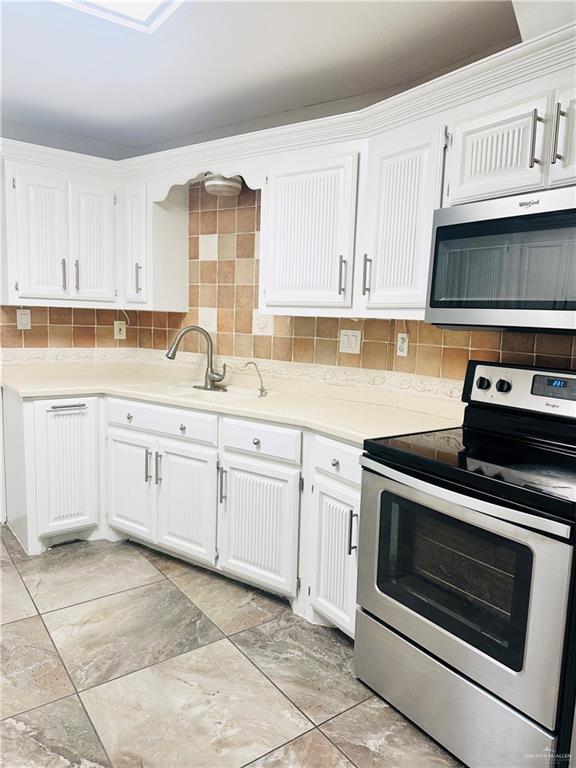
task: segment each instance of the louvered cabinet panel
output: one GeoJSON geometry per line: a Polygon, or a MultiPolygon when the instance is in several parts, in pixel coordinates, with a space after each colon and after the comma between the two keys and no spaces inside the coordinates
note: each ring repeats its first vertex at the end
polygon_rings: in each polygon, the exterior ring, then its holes
{"type": "Polygon", "coordinates": [[[576,183],[576,88],[566,88],[557,91],[553,113],[554,118],[551,156],[550,161],[550,186],[559,186],[576,183]]]}
{"type": "Polygon", "coordinates": [[[341,484],[322,478],[314,481],[315,549],[315,573],[312,589],[312,605],[320,613],[349,635],[354,636],[356,602],[358,517],[360,494],[352,492],[341,484]]]}
{"type": "Polygon", "coordinates": [[[297,158],[279,161],[271,170],[263,193],[262,208],[263,226],[261,255],[263,303],[270,307],[350,307],[352,298],[352,279],[354,255],[354,235],[358,154],[349,152],[314,162],[311,157],[306,164],[299,166],[297,158]]]}
{"type": "Polygon", "coordinates": [[[364,308],[369,310],[422,309],[425,304],[433,213],[440,204],[443,145],[443,131],[438,127],[417,130],[413,129],[372,137],[368,144],[367,176],[362,199],[364,211],[362,236],[364,240],[361,295],[364,308]]]}
{"type": "Polygon", "coordinates": [[[225,458],[222,465],[221,503],[219,507],[218,532],[219,566],[224,571],[276,592],[291,596],[296,592],[297,543],[299,500],[299,470],[287,468],[265,460],[239,460],[235,458],[225,458]]]}
{"type": "Polygon", "coordinates": [[[172,440],[158,440],[158,476],[154,478],[158,485],[157,539],[158,543],[198,561],[210,564],[215,563],[216,535],[217,489],[217,451],[172,440]]]}
{"type": "Polygon", "coordinates": [[[549,159],[550,122],[553,93],[461,122],[450,128],[453,135],[452,145],[449,149],[445,193],[445,204],[451,205],[460,202],[506,195],[544,187],[547,182],[549,159]]]}
{"type": "Polygon", "coordinates": [[[134,535],[140,539],[155,542],[156,488],[154,481],[154,453],[156,445],[154,438],[127,430],[109,428],[107,436],[107,468],[106,481],[108,489],[108,521],[111,526],[125,533],[134,535]]]}
{"type": "Polygon", "coordinates": [[[62,533],[97,524],[99,515],[98,415],[98,403],[96,398],[49,400],[39,400],[34,403],[36,471],[36,492],[39,535],[62,533]]]}
{"type": "Polygon", "coordinates": [[[147,190],[145,185],[130,185],[123,188],[120,193],[118,207],[118,258],[124,282],[124,294],[127,301],[142,303],[146,302],[147,294],[148,267],[146,221],[147,190]]]}
{"type": "Polygon", "coordinates": [[[6,213],[7,243],[10,268],[10,286],[20,298],[65,298],[68,294],[67,189],[65,179],[55,172],[23,164],[7,162],[5,171],[6,183],[6,213]]]}
{"type": "Polygon", "coordinates": [[[115,300],[115,237],[114,220],[115,194],[110,182],[87,177],[69,183],[69,229],[71,280],[71,295],[77,299],[111,301],[115,300]]]}

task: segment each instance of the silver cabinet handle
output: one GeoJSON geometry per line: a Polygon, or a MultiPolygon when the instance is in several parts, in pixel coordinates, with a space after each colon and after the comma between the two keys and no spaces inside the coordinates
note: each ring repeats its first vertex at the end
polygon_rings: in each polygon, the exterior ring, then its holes
{"type": "Polygon", "coordinates": [[[184,424],[180,424],[179,429],[181,433],[185,433],[186,431],[186,425],[184,424]]]}
{"type": "Polygon", "coordinates": [[[551,164],[555,164],[558,159],[563,160],[563,155],[558,153],[559,132],[560,128],[560,121],[562,117],[566,117],[567,115],[566,111],[562,110],[562,106],[559,101],[555,106],[555,111],[554,134],[551,159],[551,164]]]}
{"type": "Polygon", "coordinates": [[[80,290],[80,264],[78,259],[76,259],[74,263],[75,269],[75,287],[77,292],[81,291],[80,290]]]}
{"type": "Polygon", "coordinates": [[[62,287],[65,292],[67,289],[67,266],[66,259],[62,258],[61,262],[62,276],[62,287]]]}
{"type": "Polygon", "coordinates": [[[160,471],[161,467],[162,454],[156,451],[155,456],[155,484],[157,485],[161,482],[162,478],[160,471]]]}
{"type": "Polygon", "coordinates": [[[344,294],[345,290],[345,285],[343,285],[343,281],[345,272],[345,268],[346,262],[343,255],[339,255],[339,263],[338,286],[338,294],[340,295],[344,294]]]}
{"type": "Polygon", "coordinates": [[[126,417],[127,421],[131,422],[133,419],[133,414],[129,413],[127,413],[126,417]]]}
{"type": "Polygon", "coordinates": [[[350,555],[352,554],[353,550],[357,549],[357,545],[352,545],[353,529],[353,523],[354,519],[358,517],[358,513],[357,515],[352,508],[349,510],[348,533],[348,539],[347,554],[350,555]]]}
{"type": "Polygon", "coordinates": [[[365,252],[363,259],[363,267],[362,290],[362,295],[365,296],[370,290],[367,280],[368,274],[368,264],[372,265],[372,260],[368,258],[368,256],[365,252]]]}
{"type": "Polygon", "coordinates": [[[222,504],[226,498],[225,491],[225,482],[227,471],[222,467],[219,468],[220,473],[220,477],[219,500],[222,504]]]}
{"type": "Polygon", "coordinates": [[[531,124],[532,122],[531,132],[530,147],[529,164],[529,168],[533,168],[535,164],[539,164],[542,162],[535,157],[536,146],[537,130],[537,126],[538,122],[543,120],[538,116],[538,111],[536,108],[532,110],[531,124]]]}
{"type": "Polygon", "coordinates": [[[258,438],[253,438],[252,442],[255,447],[259,447],[261,443],[260,439],[258,438]]]}
{"type": "Polygon", "coordinates": [[[142,289],[140,283],[140,271],[143,267],[138,263],[136,261],[135,266],[135,292],[137,293],[141,292],[142,289]]]}
{"type": "Polygon", "coordinates": [[[150,472],[150,459],[152,455],[152,451],[146,447],[145,452],[145,482],[147,483],[151,480],[152,476],[150,472]]]}
{"type": "Polygon", "coordinates": [[[338,469],[340,464],[339,460],[335,458],[334,457],[331,461],[331,466],[336,469],[338,469]]]}
{"type": "Polygon", "coordinates": [[[50,410],[55,411],[63,411],[73,409],[83,409],[87,408],[87,404],[83,403],[73,403],[75,404],[55,405],[51,406],[50,410]]]}

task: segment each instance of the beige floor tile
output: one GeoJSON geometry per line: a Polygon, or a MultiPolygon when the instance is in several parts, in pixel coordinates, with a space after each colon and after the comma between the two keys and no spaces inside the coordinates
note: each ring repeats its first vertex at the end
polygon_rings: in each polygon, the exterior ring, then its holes
{"type": "Polygon", "coordinates": [[[353,768],[353,764],[322,734],[317,729],[299,737],[293,741],[264,757],[250,764],[250,768],[353,768]]]}
{"type": "Polygon", "coordinates": [[[189,756],[188,765],[210,768],[238,768],[310,729],[310,722],[227,640],[223,640],[81,693],[81,697],[114,766],[145,766],[149,768],[182,768],[184,756],[189,756]]]}
{"type": "Polygon", "coordinates": [[[32,616],[37,613],[36,609],[23,582],[14,565],[8,565],[0,569],[0,624],[3,624],[32,616]]]}

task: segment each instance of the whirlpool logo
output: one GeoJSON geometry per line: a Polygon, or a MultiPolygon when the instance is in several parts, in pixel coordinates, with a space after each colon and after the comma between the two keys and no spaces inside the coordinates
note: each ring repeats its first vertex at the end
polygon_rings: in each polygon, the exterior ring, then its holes
{"type": "Polygon", "coordinates": [[[536,205],[539,205],[540,201],[539,199],[532,199],[528,200],[524,200],[519,202],[519,207],[524,208],[530,208],[536,205]]]}

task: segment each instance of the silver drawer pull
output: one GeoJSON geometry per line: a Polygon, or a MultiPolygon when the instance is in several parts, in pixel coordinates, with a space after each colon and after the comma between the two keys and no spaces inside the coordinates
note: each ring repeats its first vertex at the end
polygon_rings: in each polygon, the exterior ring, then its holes
{"type": "Polygon", "coordinates": [[[368,265],[372,266],[372,260],[368,258],[368,254],[365,253],[364,256],[363,265],[362,288],[362,294],[363,296],[367,295],[370,291],[370,287],[368,284],[368,265]]]}
{"type": "Polygon", "coordinates": [[[537,159],[535,155],[536,151],[537,126],[539,122],[543,122],[542,118],[539,117],[537,108],[532,110],[531,117],[531,134],[530,139],[529,168],[533,168],[537,164],[541,164],[541,160],[537,159]]]}
{"type": "Polygon", "coordinates": [[[59,405],[55,405],[51,406],[51,411],[57,411],[73,409],[83,409],[87,408],[87,404],[83,403],[75,403],[73,404],[59,405]]]}
{"type": "Polygon", "coordinates": [[[559,160],[563,160],[564,156],[558,152],[558,147],[560,127],[560,119],[567,116],[567,112],[562,109],[562,104],[558,102],[555,107],[555,111],[554,134],[552,151],[551,156],[551,164],[555,164],[559,160]]]}
{"type": "Polygon", "coordinates": [[[131,413],[127,413],[126,417],[127,421],[131,422],[133,419],[133,414],[131,413]]]}
{"type": "Polygon", "coordinates": [[[140,283],[140,272],[142,268],[140,264],[136,262],[135,265],[135,292],[137,293],[141,292],[142,289],[140,283]]]}
{"type": "Polygon", "coordinates": [[[350,555],[352,554],[353,550],[357,549],[357,545],[352,545],[353,529],[353,522],[358,516],[351,507],[349,511],[348,532],[348,539],[347,554],[350,555]]]}
{"type": "Polygon", "coordinates": [[[61,262],[62,276],[62,287],[65,292],[67,289],[67,266],[66,259],[62,258],[61,262]]]}
{"type": "Polygon", "coordinates": [[[77,258],[74,262],[75,270],[75,288],[78,293],[80,290],[80,263],[78,259],[77,258]]]}
{"type": "Polygon", "coordinates": [[[343,255],[339,255],[339,260],[338,286],[338,295],[343,295],[345,292],[345,283],[343,283],[345,270],[346,266],[346,261],[343,255]]]}
{"type": "Polygon", "coordinates": [[[338,459],[334,458],[331,461],[331,466],[336,469],[339,469],[340,463],[338,459]]]}
{"type": "Polygon", "coordinates": [[[180,424],[179,428],[180,432],[184,433],[186,430],[186,425],[184,424],[180,424]]]}
{"type": "Polygon", "coordinates": [[[255,447],[259,447],[261,443],[260,439],[258,438],[253,438],[252,442],[255,447]]]}
{"type": "Polygon", "coordinates": [[[226,497],[225,490],[225,486],[227,471],[223,467],[219,467],[220,476],[219,499],[220,503],[224,503],[226,497]]]}
{"type": "Polygon", "coordinates": [[[157,485],[161,482],[162,478],[161,473],[161,466],[162,454],[156,451],[155,456],[155,484],[157,485]]]}
{"type": "Polygon", "coordinates": [[[145,483],[147,483],[151,480],[152,476],[150,472],[150,459],[152,455],[152,451],[146,447],[145,452],[145,483]]]}

